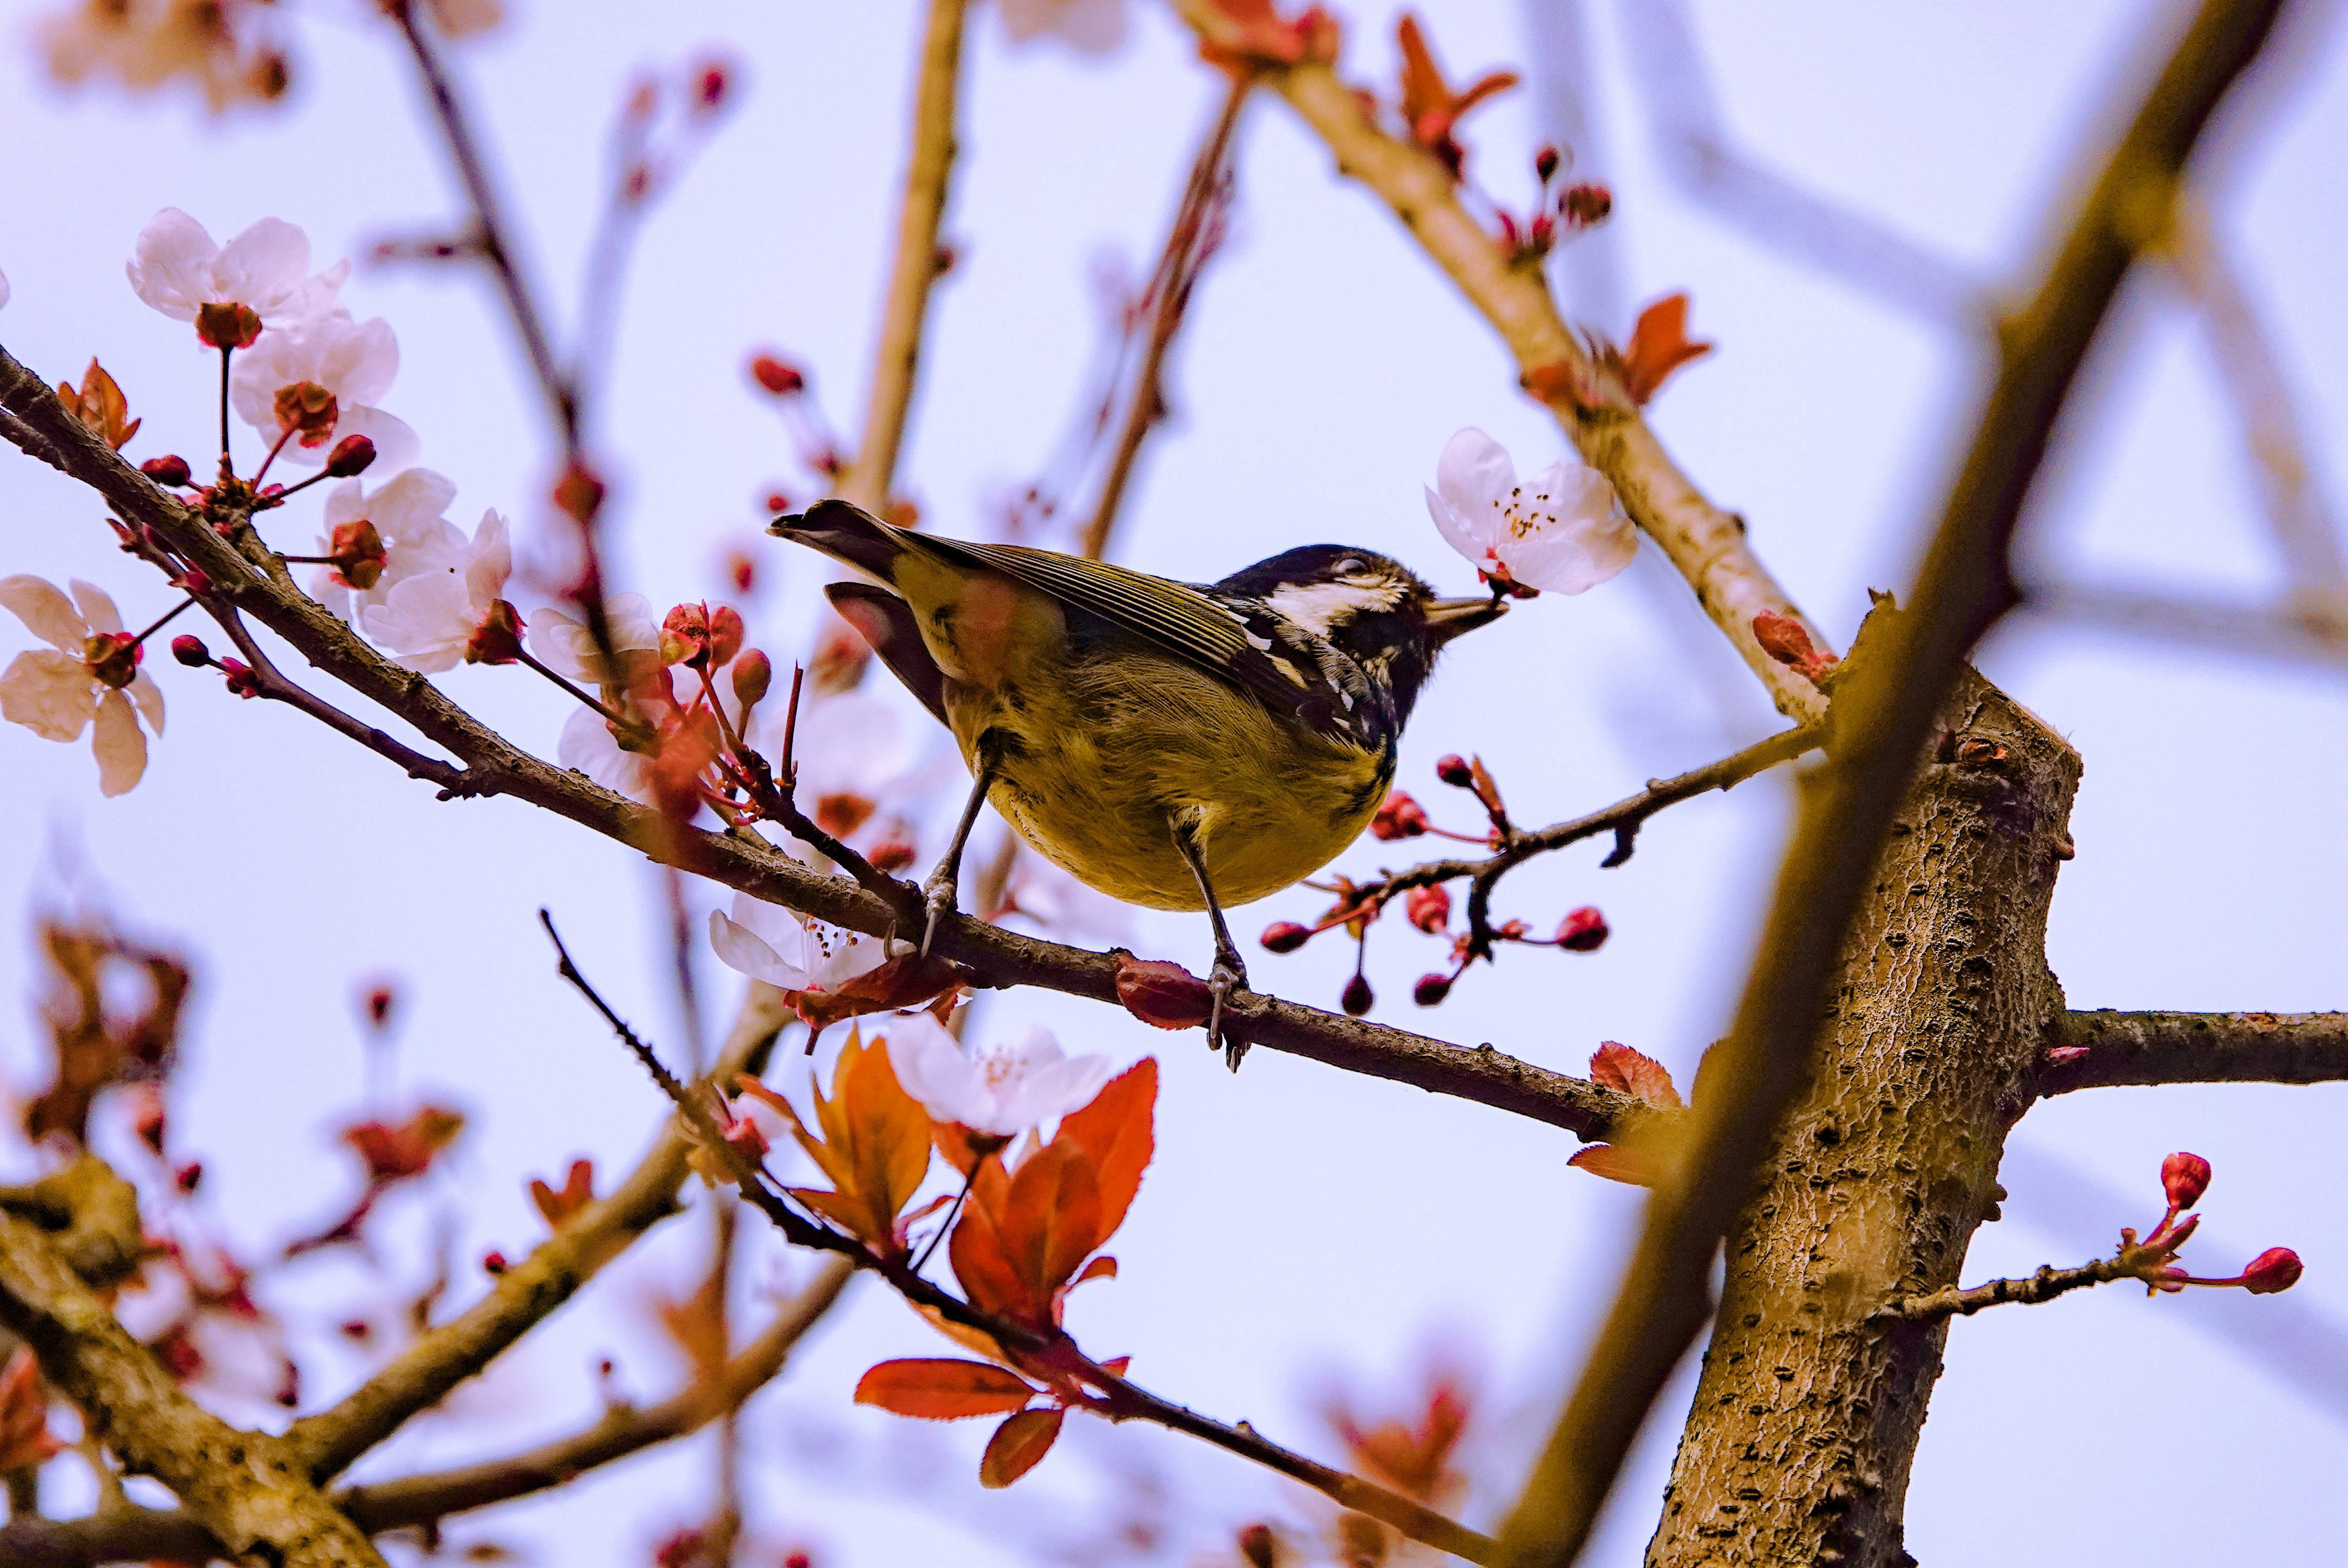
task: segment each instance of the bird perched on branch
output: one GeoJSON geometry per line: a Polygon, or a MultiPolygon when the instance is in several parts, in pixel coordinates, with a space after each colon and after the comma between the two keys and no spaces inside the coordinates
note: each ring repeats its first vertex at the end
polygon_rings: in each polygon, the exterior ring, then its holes
{"type": "Polygon", "coordinates": [[[776,521],[769,531],[831,556],[874,581],[829,584],[826,594],[897,676],[953,734],[975,782],[946,854],[925,884],[925,951],[942,916],[955,906],[960,860],[981,803],[989,801],[1030,845],[1097,891],[1148,908],[1207,911],[1216,937],[1210,1035],[1236,1068],[1244,1044],[1223,1039],[1224,1002],[1247,978],[1223,911],[1281,890],[1324,866],[1361,833],[1390,789],[1402,728],[1442,646],[1506,611],[1498,596],[1444,600],[1399,562],[1366,550],[1332,545],[1299,546],[1203,587],[1035,548],[963,542],[901,530],[839,500],[776,521]]]}

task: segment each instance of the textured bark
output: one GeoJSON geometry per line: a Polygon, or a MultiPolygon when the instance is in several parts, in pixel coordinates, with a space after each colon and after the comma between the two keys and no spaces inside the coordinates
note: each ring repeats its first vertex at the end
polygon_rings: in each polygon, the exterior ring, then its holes
{"type": "Polygon", "coordinates": [[[1752,1196],[1729,1235],[1723,1300],[1648,1563],[1651,1568],[1709,1564],[1902,1564],[1902,1502],[1930,1391],[1941,1367],[1946,1324],[1868,1321],[1888,1299],[1954,1284],[1972,1231],[2002,1195],[1995,1180],[2005,1131],[2032,1099],[2034,1061],[2064,1000],[2044,958],[2044,926],[2080,766],[2077,755],[2034,718],[1968,670],[1944,716],[1945,729],[1900,813],[1842,964],[1812,1083],[1780,1124],[1752,1196]]]}

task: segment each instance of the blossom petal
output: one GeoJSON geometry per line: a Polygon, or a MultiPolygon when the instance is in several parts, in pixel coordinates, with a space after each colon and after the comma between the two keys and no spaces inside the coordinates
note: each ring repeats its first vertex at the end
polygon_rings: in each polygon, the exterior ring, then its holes
{"type": "Polygon", "coordinates": [[[18,655],[0,675],[0,718],[29,727],[44,738],[67,743],[78,738],[90,720],[95,705],[93,698],[96,682],[79,657],[48,650],[29,650],[18,655]]]}
{"type": "Polygon", "coordinates": [[[143,671],[134,676],[127,690],[128,696],[149,732],[159,738],[165,732],[165,707],[163,696],[159,686],[143,671]]]}
{"type": "Polygon", "coordinates": [[[16,574],[0,580],[0,605],[14,614],[30,631],[57,649],[78,657],[82,653],[90,629],[63,592],[44,579],[28,574],[16,574]]]}
{"type": "Polygon", "coordinates": [[[104,590],[87,581],[76,578],[68,581],[75,602],[82,619],[93,633],[119,633],[125,628],[115,603],[104,590]]]}
{"type": "Polygon", "coordinates": [[[783,959],[766,941],[728,917],[723,911],[711,911],[710,939],[713,951],[722,963],[741,973],[788,990],[804,989],[808,982],[806,974],[783,959]]]}
{"type": "Polygon", "coordinates": [[[208,299],[212,263],[218,254],[218,247],[202,225],[181,210],[168,206],[149,221],[135,242],[134,255],[127,265],[128,278],[139,299],[163,314],[183,321],[193,321],[198,305],[208,299]]]}
{"type": "Polygon", "coordinates": [[[109,798],[118,796],[134,788],[143,775],[147,761],[147,743],[130,704],[120,690],[108,690],[97,704],[92,748],[99,767],[101,793],[109,798]]]}
{"type": "Polygon", "coordinates": [[[222,246],[211,266],[213,297],[242,303],[262,315],[277,313],[298,293],[309,263],[310,243],[303,229],[283,219],[264,216],[222,246]]]}

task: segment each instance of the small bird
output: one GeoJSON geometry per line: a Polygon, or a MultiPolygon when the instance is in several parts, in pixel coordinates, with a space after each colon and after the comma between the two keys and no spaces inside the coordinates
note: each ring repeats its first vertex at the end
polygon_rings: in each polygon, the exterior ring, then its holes
{"type": "Polygon", "coordinates": [[[988,801],[1038,851],[1097,891],[1144,907],[1207,912],[1216,939],[1209,1034],[1236,1069],[1244,1044],[1222,1040],[1223,1005],[1247,976],[1223,912],[1283,889],[1323,867],[1361,834],[1391,788],[1400,733],[1439,652],[1455,636],[1497,619],[1508,607],[1501,596],[1443,599],[1399,562],[1368,550],[1320,543],[1288,550],[1210,585],[1190,584],[1042,549],[959,541],[898,528],[839,500],[774,521],[770,532],[822,552],[874,580],[828,585],[827,596],[891,671],[953,734],[974,780],[949,850],[925,884],[925,951],[942,916],[955,907],[960,861],[981,804],[988,801]]]}

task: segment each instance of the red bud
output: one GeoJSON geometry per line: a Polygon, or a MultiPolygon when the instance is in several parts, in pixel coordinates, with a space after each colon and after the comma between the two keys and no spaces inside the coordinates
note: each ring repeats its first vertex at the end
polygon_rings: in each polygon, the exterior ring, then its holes
{"type": "Polygon", "coordinates": [[[1413,992],[1414,1000],[1419,1006],[1434,1006],[1445,1000],[1454,983],[1454,976],[1440,973],[1430,973],[1421,975],[1415,985],[1413,992]]]}
{"type": "Polygon", "coordinates": [[[1144,1022],[1163,1029],[1185,1029],[1206,1023],[1212,1006],[1212,992],[1208,983],[1170,961],[1142,960],[1120,950],[1115,981],[1117,998],[1128,1012],[1144,1022]]]}
{"type": "Polygon", "coordinates": [[[1276,954],[1292,953],[1302,947],[1313,934],[1311,929],[1295,922],[1279,922],[1266,927],[1260,938],[1261,944],[1267,950],[1276,954]]]}
{"type": "Polygon", "coordinates": [[[750,369],[754,379],[767,392],[778,397],[788,397],[802,392],[806,386],[806,377],[800,369],[772,354],[760,354],[752,360],[750,369]]]}
{"type": "Polygon", "coordinates": [[[201,638],[193,634],[180,634],[172,639],[170,645],[172,655],[176,661],[189,667],[203,667],[211,664],[211,656],[207,646],[201,638]]]}
{"type": "Polygon", "coordinates": [[[2168,1155],[2162,1164],[2162,1181],[2169,1204],[2177,1210],[2190,1209],[2200,1200],[2211,1181],[2212,1168],[2207,1160],[2191,1152],[2179,1151],[2168,1155]]]}
{"type": "Polygon", "coordinates": [[[375,460],[376,454],[375,444],[366,435],[350,435],[338,441],[328,456],[324,468],[327,476],[337,478],[354,477],[365,471],[375,460]]]}
{"type": "Polygon", "coordinates": [[[2303,1264],[2295,1252],[2286,1247],[2273,1247],[2259,1254],[2245,1270],[2241,1277],[2242,1288],[2253,1295],[2275,1294],[2289,1289],[2298,1282],[2303,1274],[2303,1264]]]}
{"type": "Polygon", "coordinates": [[[1447,927],[1451,911],[1451,900],[1447,889],[1439,883],[1411,890],[1406,899],[1406,916],[1411,925],[1427,934],[1437,934],[1447,927]]]}
{"type": "Polygon", "coordinates": [[[1457,788],[1471,788],[1474,780],[1471,766],[1465,758],[1456,754],[1448,754],[1438,759],[1435,766],[1437,776],[1441,782],[1457,788]]]}
{"type": "Polygon", "coordinates": [[[166,487],[184,487],[191,483],[191,470],[184,459],[174,454],[148,459],[140,464],[140,470],[157,483],[166,487]]]}
{"type": "Polygon", "coordinates": [[[1341,995],[1341,1005],[1347,1015],[1358,1016],[1367,1014],[1375,1001],[1375,994],[1365,976],[1357,973],[1348,981],[1341,995]]]}
{"type": "Polygon", "coordinates": [[[1570,951],[1586,953],[1595,951],[1604,944],[1610,934],[1610,929],[1601,911],[1593,906],[1583,906],[1569,913],[1560,926],[1555,940],[1560,946],[1570,951]]]}

